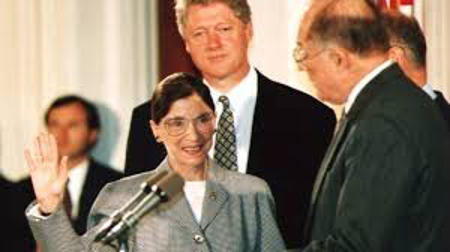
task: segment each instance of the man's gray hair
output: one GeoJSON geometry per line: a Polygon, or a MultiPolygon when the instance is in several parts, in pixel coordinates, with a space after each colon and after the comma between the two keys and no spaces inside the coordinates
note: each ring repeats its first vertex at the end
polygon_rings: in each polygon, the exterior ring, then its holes
{"type": "Polygon", "coordinates": [[[187,15],[187,9],[193,5],[207,5],[215,3],[222,3],[229,7],[234,13],[234,14],[242,23],[247,24],[251,22],[251,10],[247,0],[175,0],[175,7],[176,19],[179,32],[184,38],[184,30],[186,25],[187,15]]]}

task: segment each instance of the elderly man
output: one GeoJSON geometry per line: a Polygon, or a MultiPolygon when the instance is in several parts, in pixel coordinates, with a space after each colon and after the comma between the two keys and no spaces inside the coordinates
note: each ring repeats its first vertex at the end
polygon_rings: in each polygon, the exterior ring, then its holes
{"type": "MultiPolygon", "coordinates": [[[[304,228],[313,184],[319,166],[333,133],[335,122],[333,111],[312,97],[269,79],[249,64],[248,57],[248,49],[253,35],[253,31],[250,8],[246,0],[178,0],[175,7],[179,30],[182,35],[187,50],[211,91],[216,108],[218,121],[214,147],[210,155],[223,167],[244,173],[255,175],[267,181],[273,193],[277,207],[278,224],[289,249],[302,246],[300,234],[304,228]]],[[[155,168],[165,155],[156,142],[149,126],[150,116],[150,101],[134,109],[129,136],[125,169],[127,174],[135,173],[155,168]]]]}
{"type": "Polygon", "coordinates": [[[300,69],[306,72],[317,89],[319,97],[334,104],[344,104],[345,115],[322,163],[314,188],[306,233],[309,244],[303,251],[406,251],[411,252],[450,251],[448,245],[450,202],[446,200],[450,186],[450,157],[448,153],[450,146],[450,136],[445,123],[431,99],[408,79],[397,64],[389,59],[389,38],[381,20],[381,14],[371,0],[337,0],[319,2],[311,7],[300,27],[297,41],[296,60],[300,69]]]}

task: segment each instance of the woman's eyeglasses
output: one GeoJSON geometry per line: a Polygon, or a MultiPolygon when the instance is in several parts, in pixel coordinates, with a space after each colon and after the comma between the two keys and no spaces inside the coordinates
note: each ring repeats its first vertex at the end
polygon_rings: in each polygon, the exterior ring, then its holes
{"type": "Polygon", "coordinates": [[[181,117],[177,117],[168,119],[164,121],[165,128],[169,135],[174,136],[178,136],[186,132],[189,126],[190,121],[192,121],[194,127],[200,132],[206,133],[211,131],[214,127],[213,118],[214,120],[214,113],[205,113],[193,119],[189,119],[181,117]]]}

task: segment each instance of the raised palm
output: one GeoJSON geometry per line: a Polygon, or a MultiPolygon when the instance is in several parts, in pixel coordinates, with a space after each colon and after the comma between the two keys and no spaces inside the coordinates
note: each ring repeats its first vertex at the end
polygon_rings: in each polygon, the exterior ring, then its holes
{"type": "Polygon", "coordinates": [[[63,157],[60,161],[55,137],[48,133],[41,133],[34,139],[32,149],[25,149],[25,157],[29,169],[33,187],[40,210],[45,213],[53,213],[62,202],[65,188],[68,178],[67,157],[63,157]]]}

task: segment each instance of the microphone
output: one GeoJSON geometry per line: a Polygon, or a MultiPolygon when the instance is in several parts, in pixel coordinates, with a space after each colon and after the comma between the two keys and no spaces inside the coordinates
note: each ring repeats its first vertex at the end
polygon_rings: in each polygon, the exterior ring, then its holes
{"type": "Polygon", "coordinates": [[[161,203],[167,202],[182,190],[184,183],[183,179],[179,175],[174,172],[169,172],[164,170],[141,184],[141,191],[137,194],[126,204],[120,209],[112,214],[112,216],[104,223],[95,237],[94,242],[100,241],[106,244],[111,242],[118,238],[132,229],[143,216],[155,207],[161,203]]]}
{"type": "Polygon", "coordinates": [[[151,187],[158,181],[168,174],[168,170],[163,170],[153,176],[147,181],[143,182],[141,185],[141,190],[129,201],[121,208],[113,213],[109,218],[102,226],[96,236],[95,241],[99,241],[101,238],[106,236],[108,232],[110,232],[113,227],[119,223],[122,218],[124,214],[128,212],[140,202],[142,201],[145,196],[151,193],[151,187]]]}

